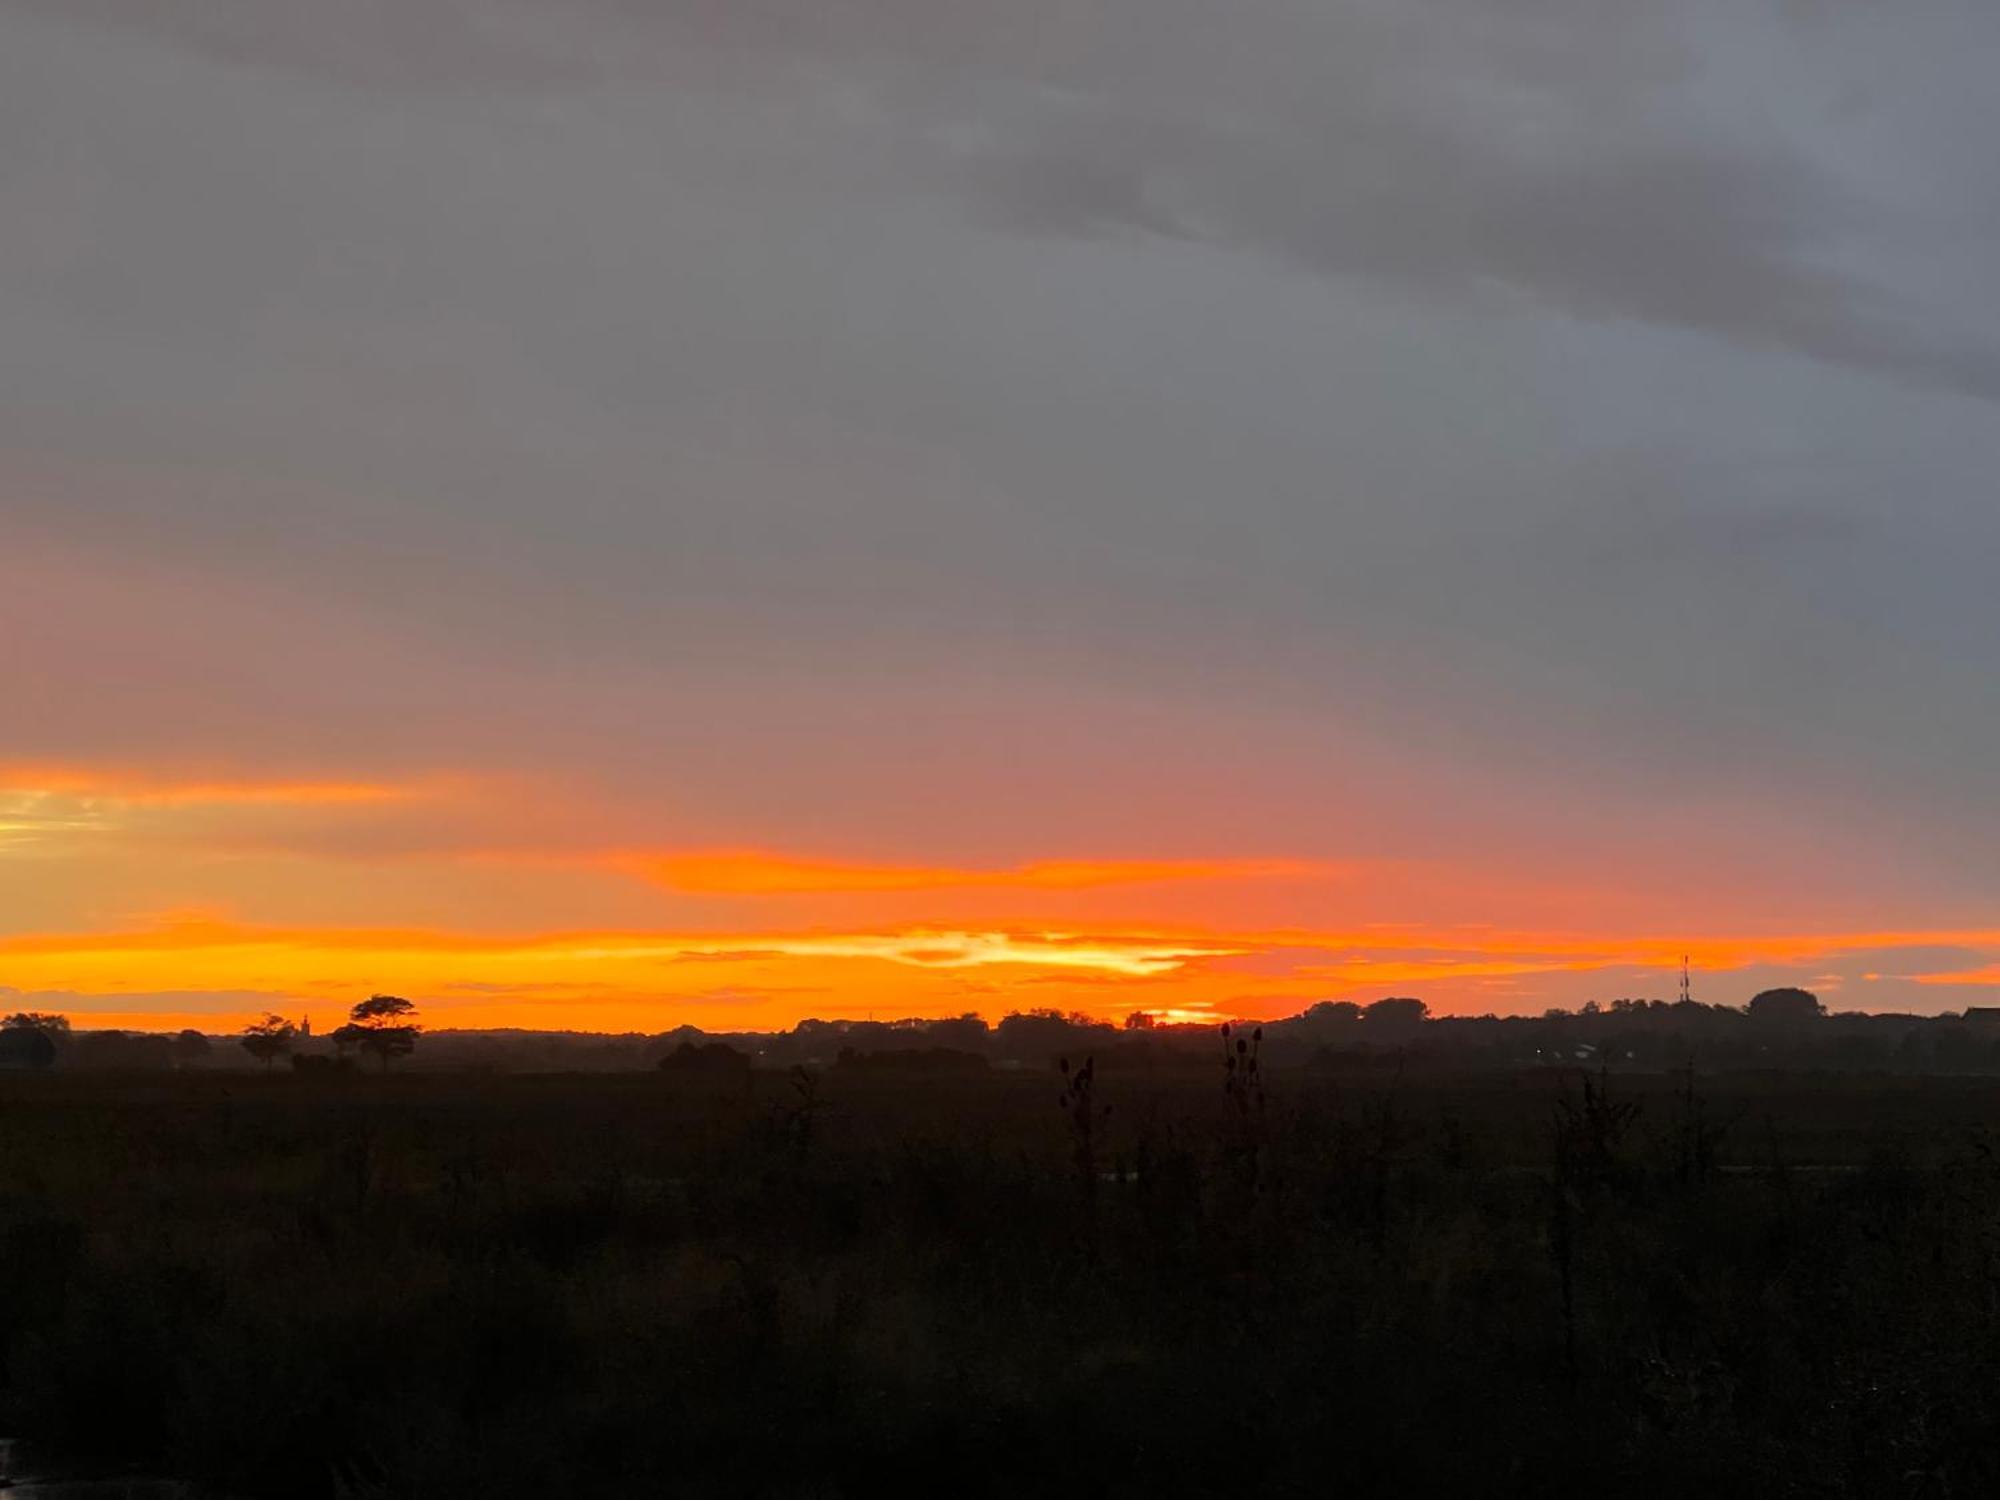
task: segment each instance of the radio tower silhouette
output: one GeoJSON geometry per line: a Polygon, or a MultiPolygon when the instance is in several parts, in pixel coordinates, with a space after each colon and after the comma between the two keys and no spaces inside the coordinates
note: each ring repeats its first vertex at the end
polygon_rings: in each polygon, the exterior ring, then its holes
{"type": "Polygon", "coordinates": [[[1680,1002],[1684,1005],[1691,1003],[1691,990],[1689,956],[1684,954],[1680,980],[1680,1002]]]}

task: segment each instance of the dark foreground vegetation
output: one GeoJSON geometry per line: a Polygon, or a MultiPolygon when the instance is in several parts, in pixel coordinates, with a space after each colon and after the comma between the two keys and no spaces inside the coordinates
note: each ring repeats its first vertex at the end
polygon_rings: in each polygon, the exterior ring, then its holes
{"type": "Polygon", "coordinates": [[[925,1074],[920,1070],[541,1076],[40,1073],[0,1077],[0,1433],[246,1496],[632,1495],[876,1496],[901,1483],[971,1494],[1313,1493],[1964,1495],[2000,1493],[2000,1081],[1855,1075],[1272,1071],[1253,1077],[1246,1061],[1170,1072],[925,1074]]]}

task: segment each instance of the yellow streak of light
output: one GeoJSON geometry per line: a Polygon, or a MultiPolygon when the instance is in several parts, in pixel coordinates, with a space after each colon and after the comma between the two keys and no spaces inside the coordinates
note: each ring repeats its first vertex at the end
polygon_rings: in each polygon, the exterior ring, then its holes
{"type": "Polygon", "coordinates": [[[0,765],[0,797],[15,799],[57,799],[149,807],[171,807],[249,805],[349,805],[405,800],[418,794],[413,788],[379,783],[350,781],[168,780],[150,776],[58,766],[0,765]]]}

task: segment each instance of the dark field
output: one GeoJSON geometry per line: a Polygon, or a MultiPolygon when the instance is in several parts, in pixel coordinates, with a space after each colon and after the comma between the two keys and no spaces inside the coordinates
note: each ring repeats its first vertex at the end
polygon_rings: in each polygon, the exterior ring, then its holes
{"type": "Polygon", "coordinates": [[[2000,1493],[2000,1080],[1788,1074],[1685,1078],[1559,1074],[1272,1076],[1268,1101],[1225,1098],[1218,1071],[1105,1073],[1080,1103],[1052,1070],[963,1080],[755,1077],[749,1091],[639,1075],[339,1077],[55,1074],[0,1078],[0,1435],[241,1495],[876,1495],[899,1485],[957,1494],[1311,1493],[1965,1495],[2000,1493]]]}

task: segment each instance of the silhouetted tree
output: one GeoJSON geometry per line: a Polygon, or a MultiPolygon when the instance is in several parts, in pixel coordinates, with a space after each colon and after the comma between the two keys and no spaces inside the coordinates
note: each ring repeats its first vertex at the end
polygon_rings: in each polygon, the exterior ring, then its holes
{"type": "Polygon", "coordinates": [[[1314,1004],[1295,1020],[1295,1024],[1302,1035],[1308,1039],[1322,1044],[1348,1037],[1362,1014],[1361,1007],[1349,1001],[1322,1001],[1314,1004]]]}
{"type": "Polygon", "coordinates": [[[1116,1037],[1113,1029],[1079,1013],[1066,1013],[1052,1008],[1007,1014],[995,1029],[994,1038],[1001,1056],[1029,1060],[1056,1057],[1069,1048],[1079,1050],[1093,1043],[1108,1043],[1116,1037]]]}
{"type": "Polygon", "coordinates": [[[975,1052],[983,1051],[990,1034],[990,1028],[984,1019],[976,1013],[967,1013],[958,1017],[938,1020],[925,1028],[924,1036],[933,1045],[975,1052]]]}
{"type": "Polygon", "coordinates": [[[171,1041],[171,1056],[176,1067],[198,1066],[209,1058],[212,1049],[208,1038],[198,1030],[190,1028],[181,1030],[171,1041]]]}
{"type": "Polygon", "coordinates": [[[27,1029],[39,1031],[52,1038],[70,1035],[72,1025],[66,1016],[52,1013],[15,1012],[0,1020],[0,1029],[18,1030],[27,1029]]]}
{"type": "Polygon", "coordinates": [[[1321,1001],[1310,1006],[1303,1014],[1302,1019],[1327,1024],[1345,1024],[1360,1020],[1363,1008],[1351,1001],[1321,1001]]]}
{"type": "Polygon", "coordinates": [[[292,1023],[277,1015],[267,1013],[263,1019],[246,1027],[240,1038],[240,1044],[246,1052],[263,1063],[268,1072],[274,1060],[292,1050],[297,1029],[292,1023]]]}
{"type": "Polygon", "coordinates": [[[385,1073],[392,1058],[407,1055],[414,1050],[422,1028],[417,1022],[417,1009],[408,999],[379,993],[351,1008],[349,1023],[332,1032],[332,1039],[342,1051],[352,1048],[375,1055],[385,1073]]]}
{"type": "Polygon", "coordinates": [[[1388,997],[1372,1003],[1361,1012],[1361,1023],[1369,1035],[1400,1038],[1415,1035],[1428,1016],[1428,1005],[1424,1000],[1406,997],[1388,997]]]}
{"type": "Polygon", "coordinates": [[[1826,1013],[1816,994],[1798,987],[1780,987],[1760,992],[1749,1001],[1747,1012],[1751,1019],[1762,1022],[1795,1023],[1819,1019],[1826,1013]]]}

